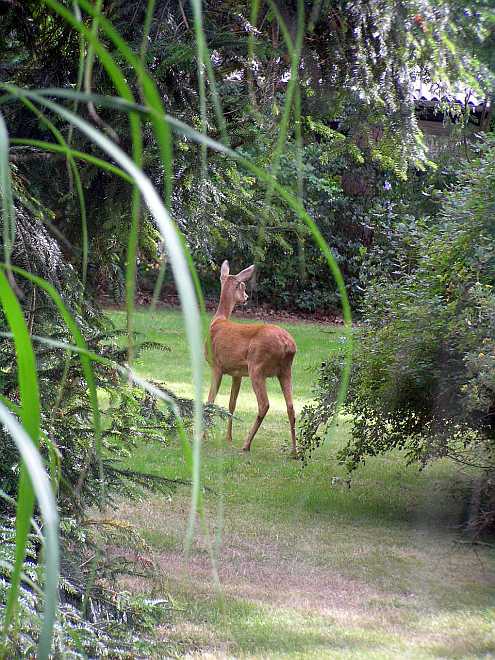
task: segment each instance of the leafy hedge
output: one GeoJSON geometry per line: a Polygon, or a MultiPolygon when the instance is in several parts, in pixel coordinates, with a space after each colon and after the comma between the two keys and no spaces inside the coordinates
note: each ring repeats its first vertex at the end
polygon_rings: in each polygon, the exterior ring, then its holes
{"type": "MultiPolygon", "coordinates": [[[[376,278],[367,290],[362,307],[363,325],[356,329],[356,350],[350,388],[345,410],[352,415],[352,438],[338,456],[351,470],[369,457],[397,448],[405,449],[408,459],[423,465],[436,458],[446,456],[462,465],[473,466],[477,506],[469,524],[477,529],[495,528],[495,495],[492,487],[495,471],[495,228],[493,221],[495,202],[495,139],[488,136],[477,157],[463,166],[456,185],[445,197],[437,218],[409,219],[395,227],[396,264],[400,269],[376,278]]],[[[307,455],[320,443],[323,429],[335,411],[334,391],[341,372],[341,357],[322,365],[318,386],[318,405],[304,409],[301,439],[307,455]]]]}

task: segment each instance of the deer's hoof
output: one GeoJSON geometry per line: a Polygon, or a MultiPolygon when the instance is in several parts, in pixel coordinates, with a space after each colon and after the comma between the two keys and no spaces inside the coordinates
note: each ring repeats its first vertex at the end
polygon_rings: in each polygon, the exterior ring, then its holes
{"type": "Polygon", "coordinates": [[[250,447],[242,447],[242,452],[245,453],[249,453],[250,451],[250,447]]]}

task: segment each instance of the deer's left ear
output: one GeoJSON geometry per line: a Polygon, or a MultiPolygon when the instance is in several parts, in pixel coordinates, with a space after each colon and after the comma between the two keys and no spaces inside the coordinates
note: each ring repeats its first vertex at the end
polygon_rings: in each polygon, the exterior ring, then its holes
{"type": "Polygon", "coordinates": [[[253,274],[255,269],[255,265],[251,265],[237,274],[236,279],[242,282],[245,282],[250,279],[253,274]]]}
{"type": "Polygon", "coordinates": [[[227,278],[230,272],[229,263],[226,259],[222,264],[221,268],[220,277],[222,281],[227,278]]]}

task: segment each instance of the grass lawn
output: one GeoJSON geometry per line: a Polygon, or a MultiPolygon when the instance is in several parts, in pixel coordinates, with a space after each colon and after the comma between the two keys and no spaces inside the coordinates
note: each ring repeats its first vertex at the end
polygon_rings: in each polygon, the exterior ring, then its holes
{"type": "MultiPolygon", "coordinates": [[[[238,451],[256,413],[256,400],[245,378],[239,396],[234,427],[234,449],[224,446],[225,423],[220,421],[203,446],[203,483],[212,490],[205,493],[209,528],[215,546],[221,591],[215,588],[208,545],[204,536],[197,533],[189,559],[184,558],[183,545],[189,506],[189,489],[181,486],[170,498],[146,495],[140,502],[122,501],[115,516],[133,526],[146,540],[153,569],[150,577],[126,578],[121,586],[157,597],[170,596],[176,608],[170,621],[157,630],[157,635],[174,641],[177,648],[190,657],[303,658],[495,658],[495,552],[487,547],[466,545],[456,529],[462,515],[462,503],[451,494],[452,466],[440,461],[420,473],[398,453],[371,460],[353,475],[351,488],[338,481],[332,485],[332,477],[345,475],[334,456],[349,432],[343,421],[328,444],[319,450],[306,469],[287,457],[289,430],[283,397],[276,380],[269,383],[270,409],[247,457],[238,451]]],[[[163,381],[180,396],[192,396],[191,374],[181,315],[174,311],[142,312],[136,314],[136,329],[170,346],[170,353],[148,351],[136,365],[143,376],[163,381]]],[[[311,399],[311,387],[317,366],[330,355],[340,332],[335,327],[308,324],[284,325],[293,335],[299,348],[294,367],[294,394],[296,413],[311,399]]],[[[180,447],[174,441],[168,446],[140,446],[128,463],[133,468],[172,477],[188,478],[180,447]]],[[[225,376],[216,403],[227,408],[231,380],[225,376]]],[[[119,327],[125,325],[124,313],[108,312],[119,327]]]]}

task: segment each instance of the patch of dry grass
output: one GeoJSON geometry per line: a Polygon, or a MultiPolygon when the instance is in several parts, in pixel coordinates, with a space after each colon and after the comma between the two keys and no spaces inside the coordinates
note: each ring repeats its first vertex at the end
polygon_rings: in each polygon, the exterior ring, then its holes
{"type": "Polygon", "coordinates": [[[218,562],[223,598],[216,593],[205,538],[197,537],[190,559],[185,560],[182,550],[182,532],[188,494],[180,493],[166,507],[158,500],[137,505],[122,505],[119,515],[133,522],[149,542],[149,530],[167,539],[167,547],[154,544],[154,577],[150,580],[133,581],[132,590],[171,594],[179,609],[172,624],[160,632],[196,649],[202,657],[308,657],[426,657],[491,657],[486,653],[495,653],[493,602],[493,558],[476,556],[471,547],[454,543],[453,535],[434,533],[409,534],[389,527],[370,530],[356,543],[360,530],[350,524],[324,525],[317,519],[301,520],[297,526],[243,518],[242,511],[227,508],[218,562]]]}

